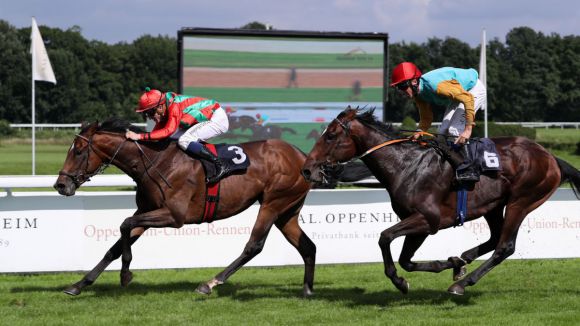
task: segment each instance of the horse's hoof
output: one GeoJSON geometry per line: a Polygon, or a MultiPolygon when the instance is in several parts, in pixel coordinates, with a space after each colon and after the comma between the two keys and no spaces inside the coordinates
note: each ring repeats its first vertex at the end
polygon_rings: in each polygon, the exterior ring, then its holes
{"type": "Polygon", "coordinates": [[[466,275],[467,271],[466,266],[462,266],[458,268],[453,268],[453,280],[456,281],[460,280],[464,276],[466,275]]]}
{"type": "Polygon", "coordinates": [[[408,282],[404,279],[402,278],[400,283],[396,284],[396,286],[403,294],[407,294],[409,290],[410,286],[408,282]]]}
{"type": "Polygon", "coordinates": [[[122,273],[121,274],[121,286],[124,287],[128,286],[128,284],[132,281],[133,277],[133,273],[129,271],[128,272],[122,273]]]}
{"type": "Polygon", "coordinates": [[[202,283],[196,288],[196,292],[202,294],[206,295],[210,295],[212,291],[212,289],[206,284],[208,283],[202,283]]]}
{"type": "Polygon", "coordinates": [[[303,297],[308,298],[306,297],[311,297],[313,294],[313,289],[308,286],[304,286],[303,293],[303,297]]]}
{"type": "Polygon", "coordinates": [[[455,295],[464,295],[465,290],[464,287],[458,284],[453,284],[453,285],[449,287],[448,292],[455,295]]]}
{"type": "Polygon", "coordinates": [[[81,289],[77,286],[75,285],[73,285],[67,288],[68,289],[63,290],[64,293],[72,296],[76,296],[80,294],[81,293],[81,289]]]}

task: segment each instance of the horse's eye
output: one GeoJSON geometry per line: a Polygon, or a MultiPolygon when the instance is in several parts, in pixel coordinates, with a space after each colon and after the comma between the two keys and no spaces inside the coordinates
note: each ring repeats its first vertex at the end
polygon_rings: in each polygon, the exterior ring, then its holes
{"type": "Polygon", "coordinates": [[[336,138],[336,134],[334,133],[327,133],[326,135],[326,139],[330,141],[335,140],[336,138]]]}

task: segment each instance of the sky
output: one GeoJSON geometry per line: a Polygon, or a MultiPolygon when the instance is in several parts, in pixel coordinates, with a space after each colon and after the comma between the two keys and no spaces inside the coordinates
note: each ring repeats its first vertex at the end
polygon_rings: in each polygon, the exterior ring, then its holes
{"type": "Polygon", "coordinates": [[[37,24],[65,30],[76,25],[80,27],[82,35],[89,40],[97,40],[113,44],[119,42],[131,42],[143,35],[168,35],[176,38],[178,29],[186,27],[219,28],[237,28],[253,21],[271,25],[274,29],[283,30],[349,32],[368,32],[389,33],[390,42],[422,43],[433,37],[441,38],[454,37],[473,46],[480,44],[482,28],[486,30],[488,39],[498,38],[503,43],[507,33],[515,27],[526,26],[545,34],[557,33],[561,36],[580,35],[580,0],[553,0],[549,1],[527,0],[205,0],[5,0],[0,3],[0,18],[18,28],[30,26],[32,16],[36,17],[37,24]]]}

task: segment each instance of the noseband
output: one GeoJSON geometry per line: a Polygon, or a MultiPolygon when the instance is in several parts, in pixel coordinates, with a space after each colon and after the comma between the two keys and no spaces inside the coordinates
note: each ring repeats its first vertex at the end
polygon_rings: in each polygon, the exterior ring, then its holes
{"type": "MultiPolygon", "coordinates": [[[[327,158],[326,162],[322,163],[320,172],[323,178],[323,182],[329,177],[328,173],[332,173],[336,174],[341,172],[345,165],[349,163],[352,159],[346,162],[331,162],[329,158],[332,154],[338,145],[337,143],[334,148],[330,152],[327,158]]],[[[336,118],[332,119],[339,125],[341,126],[343,130],[347,137],[350,137],[350,121],[345,123],[341,121],[336,118]]]]}
{"type": "MultiPolygon", "coordinates": [[[[102,162],[99,166],[95,171],[91,172],[87,172],[89,164],[89,157],[88,159],[89,152],[87,152],[86,167],[85,165],[84,171],[77,172],[76,174],[69,173],[63,170],[59,171],[59,175],[63,175],[70,178],[77,188],[85,182],[89,181],[91,177],[103,173],[105,169],[109,167],[115,159],[117,155],[126,141],[126,138],[119,145],[115,151],[113,155],[108,162],[104,164],[102,162]]],[[[106,155],[101,151],[97,151],[93,146],[92,142],[92,138],[94,134],[89,138],[83,136],[79,134],[76,134],[74,139],[79,138],[85,140],[88,144],[88,151],[92,151],[102,160],[106,155]],[[99,155],[98,152],[100,152],[104,155],[99,155]]],[[[74,147],[74,141],[73,144],[74,147]]]]}

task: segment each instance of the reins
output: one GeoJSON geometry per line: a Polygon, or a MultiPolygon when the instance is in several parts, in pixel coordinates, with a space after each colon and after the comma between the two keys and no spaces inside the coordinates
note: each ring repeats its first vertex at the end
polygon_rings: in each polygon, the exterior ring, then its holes
{"type": "MultiPolygon", "coordinates": [[[[59,171],[59,175],[63,175],[68,177],[78,186],[85,182],[89,181],[93,176],[104,173],[105,169],[109,167],[114,161],[123,146],[128,141],[125,138],[118,146],[108,162],[100,165],[93,173],[87,173],[89,161],[87,156],[87,161],[86,166],[83,172],[75,174],[68,173],[63,170],[59,171]]],[[[148,167],[144,165],[146,172],[151,167],[153,167],[157,173],[167,185],[169,188],[173,188],[167,179],[154,165],[154,164],[139,144],[136,141],[134,142],[139,150],[151,165],[148,167]]],[[[107,156],[107,154],[93,146],[92,141],[92,136],[89,138],[76,133],[75,138],[79,138],[87,141],[89,149],[90,149],[102,159],[102,158],[107,156]]],[[[115,135],[119,135],[118,133],[99,131],[101,133],[106,133],[115,135]]]]}
{"type": "MultiPolygon", "coordinates": [[[[172,188],[171,184],[170,184],[166,178],[154,165],[154,163],[148,156],[144,151],[140,145],[137,141],[134,141],[135,144],[140,151],[150,164],[150,167],[153,167],[157,173],[167,185],[170,188],[172,188]]],[[[145,172],[147,172],[149,168],[145,166],[145,172]]]]}
{"type": "MultiPolygon", "coordinates": [[[[347,161],[343,162],[337,162],[337,164],[342,165],[346,165],[351,162],[362,158],[383,147],[398,143],[409,141],[414,141],[410,137],[394,139],[389,140],[375,146],[369,149],[360,155],[354,157],[347,161]]],[[[347,136],[350,136],[349,126],[336,118],[334,120],[342,127],[345,132],[347,136]]],[[[434,137],[434,135],[430,133],[422,131],[417,132],[422,136],[427,136],[434,137]]],[[[422,145],[424,145],[427,143],[422,142],[418,142],[422,145]]]]}
{"type": "MultiPolygon", "coordinates": [[[[91,173],[87,173],[87,170],[89,162],[87,152],[87,161],[86,166],[83,172],[75,174],[68,173],[62,170],[59,171],[59,175],[63,175],[69,177],[74,182],[77,187],[83,183],[89,181],[93,176],[104,173],[105,169],[109,167],[115,159],[117,155],[120,151],[126,141],[125,139],[117,148],[111,158],[108,162],[99,166],[95,171],[91,173]],[[82,176],[85,180],[79,180],[82,176]]],[[[95,148],[92,144],[92,136],[90,139],[79,134],[75,134],[75,138],[80,138],[87,141],[89,149],[90,149],[101,158],[104,156],[102,151],[98,151],[95,148]],[[101,152],[101,154],[97,153],[101,152]]]]}

